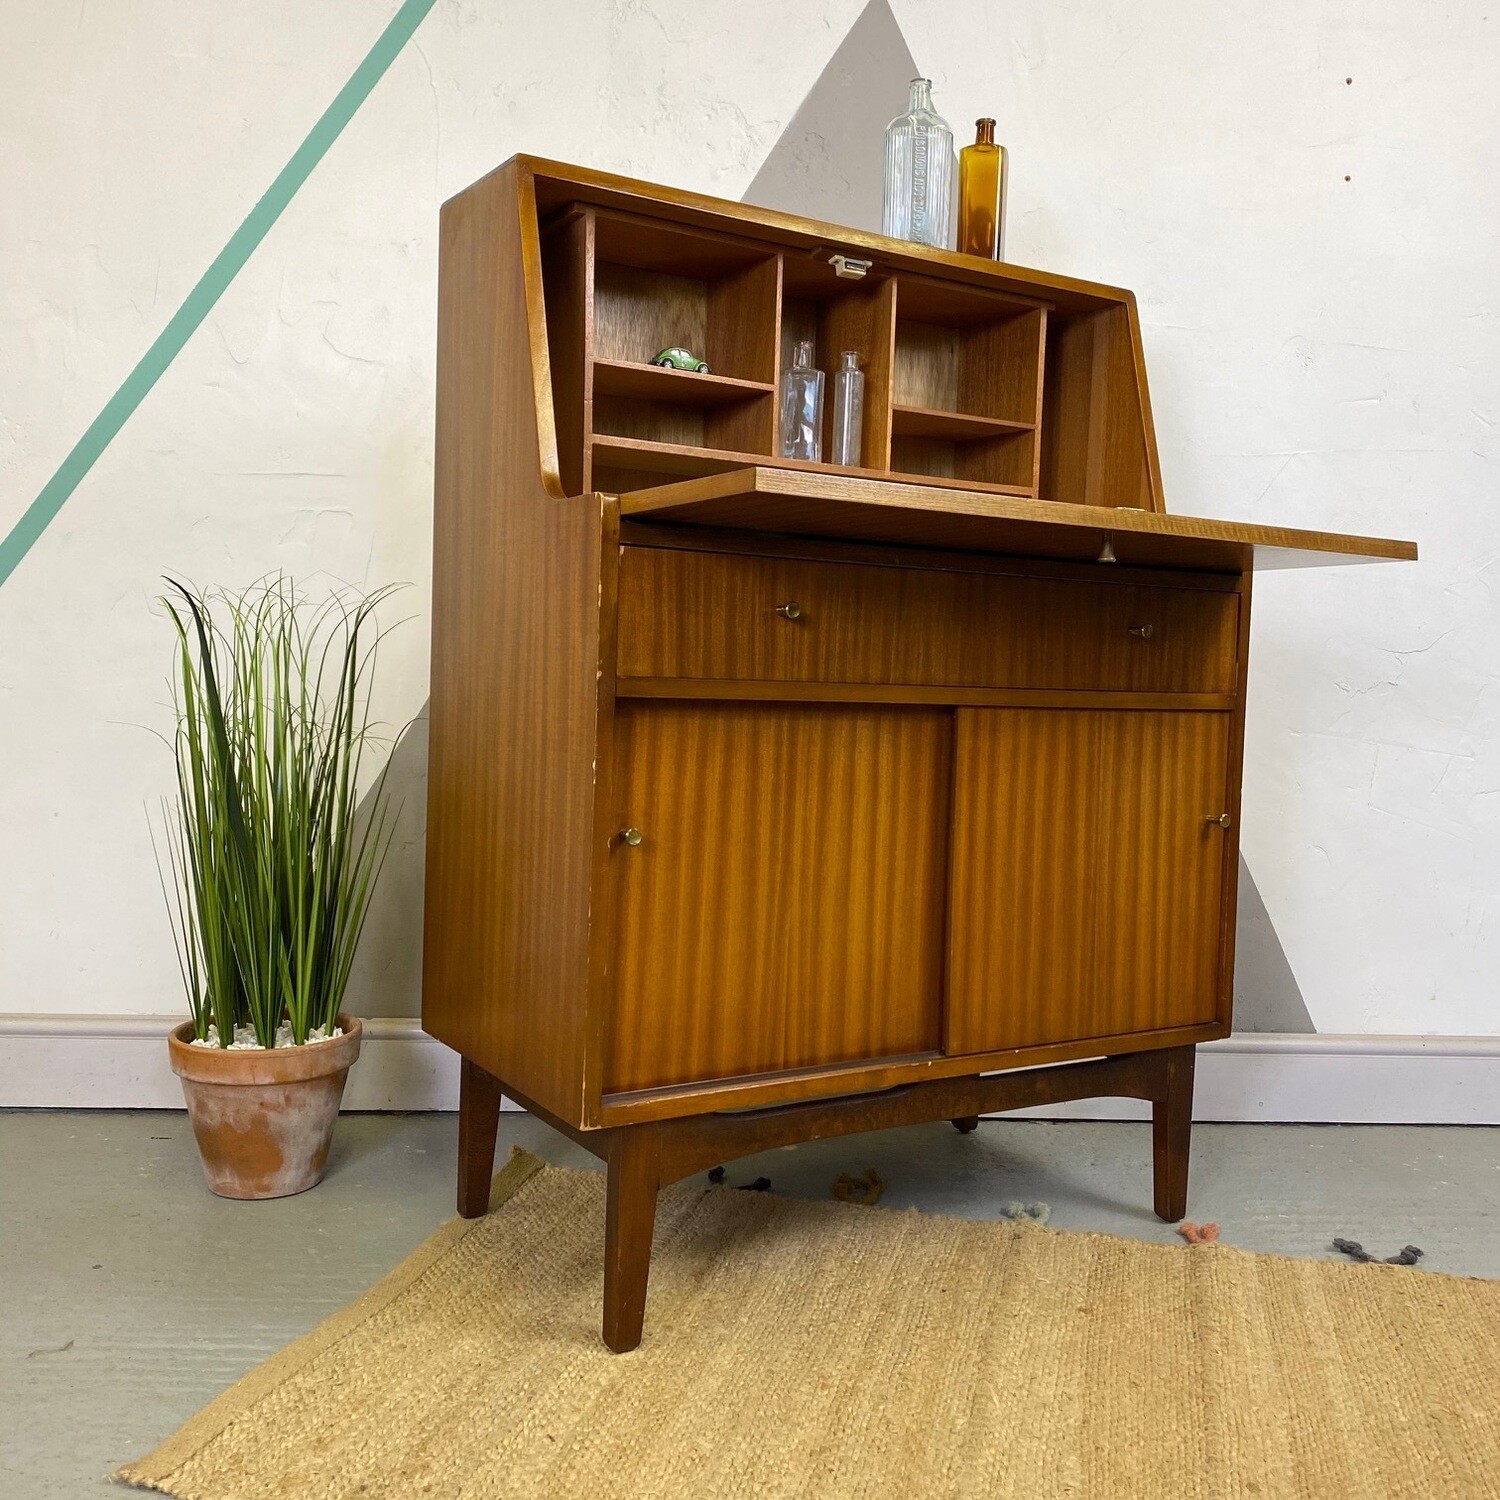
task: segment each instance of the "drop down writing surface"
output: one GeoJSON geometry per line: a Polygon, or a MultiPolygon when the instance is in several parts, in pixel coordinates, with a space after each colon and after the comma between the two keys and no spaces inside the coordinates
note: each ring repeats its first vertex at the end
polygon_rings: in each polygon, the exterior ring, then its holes
{"type": "Polygon", "coordinates": [[[1302,567],[1415,559],[1416,544],[1404,541],[1097,506],[1086,506],[883,480],[823,475],[756,466],[631,492],[621,497],[621,515],[642,520],[936,547],[1013,555],[1099,561],[1107,540],[1118,563],[1238,571],[1247,568],[1302,567]]]}

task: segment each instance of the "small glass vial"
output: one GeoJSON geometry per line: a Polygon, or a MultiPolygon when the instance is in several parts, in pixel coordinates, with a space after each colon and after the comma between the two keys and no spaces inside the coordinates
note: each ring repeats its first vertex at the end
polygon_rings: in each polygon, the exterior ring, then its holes
{"type": "Polygon", "coordinates": [[[909,112],[890,122],[885,138],[883,209],[883,234],[939,248],[949,247],[953,174],[953,135],[945,121],[933,110],[930,80],[918,78],[911,82],[909,112]]]}
{"type": "Polygon", "coordinates": [[[1008,162],[1005,148],[994,142],[995,120],[986,117],[976,121],[976,141],[960,152],[957,249],[962,253],[990,258],[1004,258],[1004,220],[1008,162]]]}
{"type": "Polygon", "coordinates": [[[824,399],[824,373],[813,367],[813,345],[811,341],[800,341],[796,346],[793,364],[783,375],[781,419],[781,457],[819,462],[822,456],[822,426],[824,399]]]}
{"type": "Polygon", "coordinates": [[[830,461],[838,466],[860,467],[862,454],[862,418],[865,374],[859,369],[857,351],[847,350],[842,353],[842,367],[835,373],[830,461]]]}

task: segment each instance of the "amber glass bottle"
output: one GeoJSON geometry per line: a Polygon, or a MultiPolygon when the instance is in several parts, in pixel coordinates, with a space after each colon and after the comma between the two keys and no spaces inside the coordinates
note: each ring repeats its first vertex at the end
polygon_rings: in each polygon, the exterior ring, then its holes
{"type": "Polygon", "coordinates": [[[994,142],[994,119],[982,118],[977,121],[976,141],[960,152],[958,232],[956,248],[962,253],[1003,259],[1004,235],[1004,216],[1008,166],[1006,149],[994,142]]]}

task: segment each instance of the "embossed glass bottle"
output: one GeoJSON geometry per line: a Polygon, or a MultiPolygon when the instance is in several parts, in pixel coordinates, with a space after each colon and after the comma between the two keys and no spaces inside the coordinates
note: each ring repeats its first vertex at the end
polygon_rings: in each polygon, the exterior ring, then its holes
{"type": "Polygon", "coordinates": [[[949,247],[953,169],[953,135],[947,124],[933,109],[930,79],[912,80],[909,111],[891,122],[885,136],[883,217],[883,234],[939,248],[949,247]]]}

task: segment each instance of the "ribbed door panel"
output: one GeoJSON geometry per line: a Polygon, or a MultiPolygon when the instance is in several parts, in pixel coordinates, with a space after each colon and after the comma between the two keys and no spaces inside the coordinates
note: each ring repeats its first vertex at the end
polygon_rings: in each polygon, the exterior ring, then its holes
{"type": "Polygon", "coordinates": [[[1000,709],[958,712],[945,1046],[954,1055],[1110,1036],[1210,1021],[1217,1003],[1224,829],[1207,821],[1224,810],[1229,716],[1223,713],[1000,709]]]}
{"type": "Polygon", "coordinates": [[[962,1053],[1028,1045],[1086,1032],[1094,1022],[1093,894],[1091,888],[1098,798],[1101,714],[1084,711],[982,710],[957,713],[946,1033],[946,1051],[962,1053]]]}
{"type": "Polygon", "coordinates": [[[1103,773],[1105,835],[1099,840],[1098,905],[1099,1012],[1103,1023],[1116,1031],[1164,1028],[1212,1021],[1217,1009],[1224,843],[1233,834],[1208,820],[1225,811],[1229,715],[1220,713],[1129,713],[1108,715],[1103,773]]]}
{"type": "Polygon", "coordinates": [[[818,706],[654,703],[622,706],[618,717],[621,825],[640,828],[640,845],[615,844],[616,922],[613,1001],[607,1035],[606,1090],[623,1091],[938,1049],[950,798],[952,715],[945,709],[818,706]]]}

